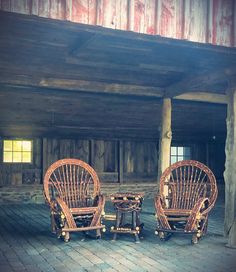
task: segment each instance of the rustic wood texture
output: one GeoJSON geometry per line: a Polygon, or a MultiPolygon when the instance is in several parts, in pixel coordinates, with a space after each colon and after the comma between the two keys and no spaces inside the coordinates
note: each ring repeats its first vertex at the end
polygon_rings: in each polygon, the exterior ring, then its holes
{"type": "Polygon", "coordinates": [[[70,237],[70,232],[96,230],[97,232],[97,237],[101,237],[101,229],[106,227],[101,222],[101,218],[105,203],[105,198],[101,195],[100,188],[100,182],[96,173],[93,168],[83,161],[76,159],[62,159],[52,164],[47,171],[44,178],[44,192],[46,200],[49,205],[51,215],[52,231],[65,240],[68,241],[70,237]]]}
{"type": "Polygon", "coordinates": [[[235,6],[233,0],[220,0],[216,1],[206,0],[143,0],[105,0],[103,1],[97,0],[23,0],[19,1],[11,0],[0,0],[0,9],[8,11],[62,20],[67,20],[78,23],[103,26],[107,28],[125,30],[174,38],[206,43],[211,43],[219,45],[235,46],[235,37],[233,25],[235,24],[235,19],[234,12],[235,6]]]}
{"type": "Polygon", "coordinates": [[[172,111],[172,106],[171,99],[167,98],[163,98],[162,111],[162,117],[160,129],[159,147],[159,151],[158,156],[159,154],[158,161],[158,175],[157,179],[159,180],[161,176],[161,175],[167,167],[169,167],[170,163],[171,147],[172,133],[171,129],[172,111]]]}
{"type": "Polygon", "coordinates": [[[142,206],[143,199],[144,197],[144,193],[132,192],[118,192],[120,193],[111,194],[110,197],[112,203],[113,203],[116,214],[116,219],[115,226],[112,226],[110,230],[110,231],[115,234],[113,236],[113,240],[116,240],[118,232],[119,233],[125,233],[134,234],[135,236],[135,240],[136,242],[140,242],[139,237],[143,227],[143,225],[140,220],[140,214],[142,206]]]}
{"type": "MultiPolygon", "coordinates": [[[[123,32],[91,26],[3,12],[0,11],[0,34],[1,38],[0,51],[0,112],[0,132],[1,136],[32,137],[53,137],[57,134],[64,138],[76,137],[102,140],[109,139],[135,139],[158,140],[159,136],[158,127],[160,123],[161,99],[166,89],[166,95],[172,96],[188,91],[203,91],[215,94],[225,95],[225,91],[229,77],[234,77],[236,68],[236,54],[234,48],[217,47],[127,32],[123,32]]],[[[179,101],[178,105],[182,110],[175,109],[175,103],[173,103],[173,111],[178,112],[173,118],[173,137],[194,137],[200,135],[207,138],[211,133],[211,120],[207,117],[210,110],[201,103],[192,104],[179,101]],[[186,111],[189,117],[186,121],[186,111]],[[193,129],[192,123],[196,124],[193,129]],[[183,118],[187,124],[182,122],[183,118]]],[[[215,112],[216,126],[223,138],[226,134],[225,119],[226,106],[221,108],[213,105],[215,112]]],[[[43,7],[41,2],[37,4],[43,7]]]]}
{"type": "Polygon", "coordinates": [[[225,148],[225,152],[226,156],[224,177],[225,181],[225,217],[224,228],[226,236],[228,236],[228,246],[236,248],[236,184],[235,180],[236,174],[236,156],[235,158],[236,150],[236,89],[229,88],[227,93],[229,98],[227,114],[227,135],[225,148]]]}
{"type": "Polygon", "coordinates": [[[180,232],[187,234],[193,234],[192,242],[195,243],[205,234],[207,230],[208,214],[214,205],[218,194],[215,176],[207,166],[197,161],[188,160],[175,163],[168,167],[163,173],[160,179],[160,190],[159,194],[155,199],[155,204],[157,220],[157,233],[162,240],[168,237],[169,233],[180,232]]]}
{"type": "Polygon", "coordinates": [[[30,185],[38,184],[42,182],[42,168],[41,155],[42,141],[39,139],[34,138],[32,143],[33,149],[33,158],[32,163],[4,163],[3,160],[3,141],[4,140],[0,139],[0,161],[1,159],[0,166],[0,186],[19,185],[32,184],[30,185]]]}

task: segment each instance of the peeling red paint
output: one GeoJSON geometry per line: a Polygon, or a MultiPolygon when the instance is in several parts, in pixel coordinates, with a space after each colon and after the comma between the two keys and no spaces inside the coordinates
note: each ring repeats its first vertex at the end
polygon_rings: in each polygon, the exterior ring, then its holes
{"type": "Polygon", "coordinates": [[[229,46],[236,46],[234,29],[236,24],[235,5],[235,0],[139,0],[24,0],[20,1],[10,0],[0,0],[0,9],[19,13],[30,14],[56,19],[67,20],[86,24],[99,25],[110,28],[125,30],[131,30],[137,32],[180,39],[184,39],[201,42],[208,42],[213,44],[229,46]]]}

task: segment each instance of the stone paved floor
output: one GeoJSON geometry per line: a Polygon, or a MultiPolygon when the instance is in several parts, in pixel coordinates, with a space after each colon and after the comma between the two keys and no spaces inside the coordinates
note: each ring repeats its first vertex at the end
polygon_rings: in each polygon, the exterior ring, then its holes
{"type": "MultiPolygon", "coordinates": [[[[0,271],[4,272],[11,271],[93,271],[154,271],[156,272],[161,271],[165,272],[174,271],[206,271],[223,272],[236,271],[236,250],[225,247],[226,241],[222,234],[223,230],[223,225],[224,209],[223,200],[218,200],[217,204],[211,214],[209,222],[208,234],[196,245],[190,245],[191,236],[172,236],[170,240],[166,242],[161,242],[154,234],[155,225],[154,208],[151,200],[145,200],[141,217],[145,225],[144,233],[144,237],[140,244],[134,243],[134,237],[126,234],[118,236],[117,242],[111,242],[112,236],[108,231],[103,235],[103,240],[97,240],[89,238],[83,240],[83,236],[81,233],[73,234],[70,243],[65,243],[55,237],[49,230],[49,215],[48,208],[44,205],[25,205],[2,205],[0,212],[0,271]]],[[[111,211],[112,206],[108,203],[105,210],[111,211]]],[[[106,221],[108,230],[112,222],[106,221]]]]}

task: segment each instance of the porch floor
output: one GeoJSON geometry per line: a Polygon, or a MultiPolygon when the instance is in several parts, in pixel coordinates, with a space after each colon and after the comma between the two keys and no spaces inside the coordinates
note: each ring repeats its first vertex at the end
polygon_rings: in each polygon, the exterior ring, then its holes
{"type": "MultiPolygon", "coordinates": [[[[223,236],[224,206],[224,201],[221,196],[218,200],[216,205],[210,215],[208,233],[197,245],[191,245],[191,236],[185,235],[175,235],[171,237],[169,241],[162,242],[156,237],[154,233],[156,221],[154,215],[154,211],[153,200],[145,199],[141,216],[142,222],[144,222],[144,237],[138,245],[134,241],[134,236],[127,234],[119,235],[116,242],[111,241],[112,235],[109,231],[112,221],[104,221],[107,226],[107,231],[101,240],[97,240],[90,238],[83,239],[84,237],[82,233],[75,233],[71,235],[71,241],[67,243],[63,242],[50,233],[49,211],[46,205],[42,204],[12,204],[2,205],[0,211],[0,271],[28,271],[32,272],[37,271],[136,271],[161,271],[165,272],[170,271],[212,271],[217,272],[222,271],[235,271],[236,263],[235,258],[236,254],[236,250],[225,247],[227,241],[223,236]]],[[[113,212],[111,203],[106,203],[106,211],[109,213],[113,212]]]]}

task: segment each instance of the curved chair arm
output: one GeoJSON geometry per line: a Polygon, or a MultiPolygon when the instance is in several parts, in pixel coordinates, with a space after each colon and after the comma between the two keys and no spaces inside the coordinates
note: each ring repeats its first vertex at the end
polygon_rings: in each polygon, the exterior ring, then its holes
{"type": "Polygon", "coordinates": [[[209,204],[209,199],[207,198],[200,198],[196,203],[194,206],[188,219],[185,227],[185,231],[190,232],[195,231],[197,221],[199,221],[200,220],[202,215],[207,208],[208,202],[209,204]]]}
{"type": "Polygon", "coordinates": [[[75,228],[77,227],[74,219],[70,210],[66,204],[61,198],[57,197],[56,198],[56,204],[60,207],[62,211],[65,216],[66,221],[68,226],[68,228],[75,228]]]}
{"type": "Polygon", "coordinates": [[[98,201],[97,206],[98,208],[94,215],[93,220],[92,218],[91,226],[99,225],[100,223],[101,216],[104,209],[105,201],[105,197],[102,195],[98,195],[98,201]]]}
{"type": "Polygon", "coordinates": [[[167,217],[164,212],[163,206],[164,202],[162,197],[159,195],[158,194],[155,198],[155,202],[156,216],[159,221],[160,225],[161,225],[160,227],[164,229],[171,229],[171,228],[168,222],[167,217]]]}

